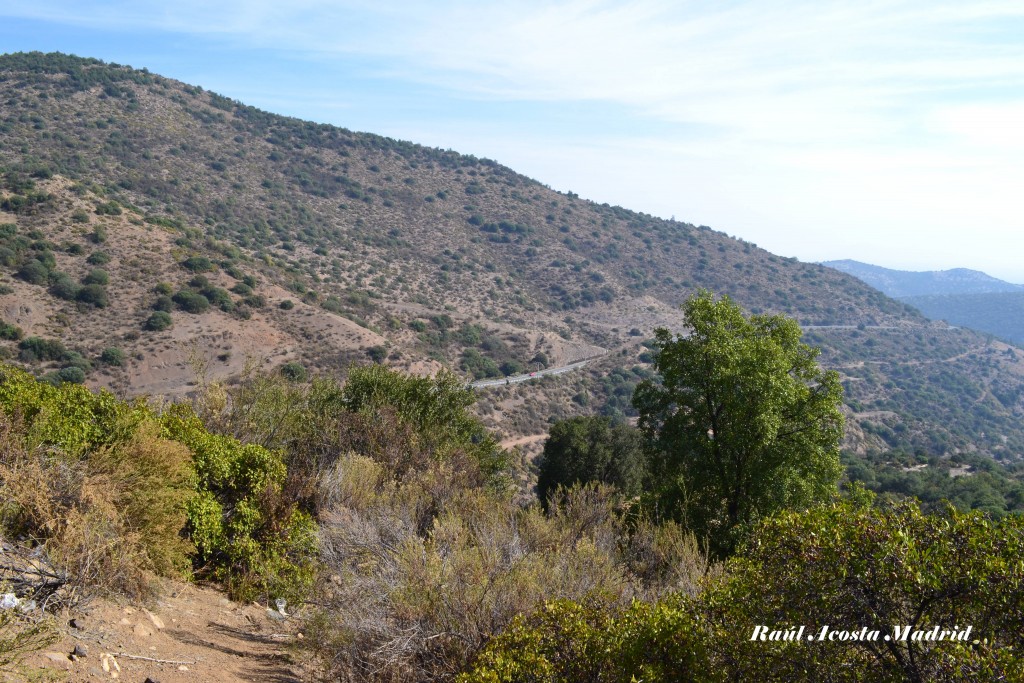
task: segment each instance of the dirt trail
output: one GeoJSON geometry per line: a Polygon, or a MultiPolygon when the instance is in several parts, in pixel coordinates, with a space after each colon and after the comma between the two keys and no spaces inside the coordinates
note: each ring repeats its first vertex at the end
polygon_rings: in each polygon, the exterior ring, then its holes
{"type": "Polygon", "coordinates": [[[254,604],[244,605],[228,601],[220,591],[177,584],[172,593],[147,610],[137,606],[126,606],[103,600],[94,600],[82,611],[63,616],[63,638],[59,643],[27,658],[24,663],[30,671],[64,671],[68,683],[114,680],[142,683],[148,679],[162,683],[189,682],[232,683],[244,681],[284,683],[299,683],[304,680],[300,666],[295,663],[289,648],[297,639],[298,621],[254,604]],[[69,656],[77,645],[86,646],[86,655],[73,661],[69,656]]]}

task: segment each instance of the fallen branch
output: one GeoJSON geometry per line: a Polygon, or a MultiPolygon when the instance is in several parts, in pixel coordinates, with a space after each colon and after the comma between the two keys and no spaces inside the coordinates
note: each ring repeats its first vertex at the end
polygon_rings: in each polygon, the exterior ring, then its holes
{"type": "Polygon", "coordinates": [[[115,657],[123,657],[127,659],[153,662],[163,664],[185,665],[197,663],[195,661],[181,660],[166,660],[130,654],[121,652],[115,653],[108,653],[115,657]]]}

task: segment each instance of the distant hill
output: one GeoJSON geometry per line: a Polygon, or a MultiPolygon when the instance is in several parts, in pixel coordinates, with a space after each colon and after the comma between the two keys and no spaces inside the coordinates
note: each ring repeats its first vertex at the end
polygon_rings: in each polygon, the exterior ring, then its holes
{"type": "Polygon", "coordinates": [[[1024,292],[997,292],[993,293],[904,297],[902,300],[916,308],[930,318],[942,320],[992,334],[1020,345],[1024,345],[1024,292]]]}
{"type": "Polygon", "coordinates": [[[950,330],[845,272],[776,255],[707,227],[659,218],[552,190],[494,161],[268,113],[194,86],[132,68],[62,54],[0,55],[0,299],[0,355],[54,381],[82,381],[123,394],[181,395],[203,378],[230,381],[254,367],[282,367],[294,378],[313,372],[344,374],[351,363],[379,362],[419,373],[449,367],[468,379],[513,374],[596,356],[586,370],[481,392],[480,415],[511,441],[537,444],[553,420],[583,413],[629,416],[632,388],[651,372],[649,349],[642,345],[658,325],[680,331],[679,304],[699,287],[729,295],[753,313],[784,313],[799,320],[845,382],[848,452],[977,453],[1016,460],[1024,451],[1024,352],[966,329],[950,330]]]}
{"type": "Polygon", "coordinates": [[[979,294],[1009,292],[1024,292],[1024,286],[1005,282],[979,271],[961,268],[947,270],[914,272],[890,269],[853,260],[824,261],[823,265],[852,275],[889,296],[896,298],[956,294],[979,294]]]}
{"type": "Polygon", "coordinates": [[[848,273],[888,295],[914,307],[928,317],[987,333],[1018,344],[1024,344],[1024,286],[1003,281],[979,271],[960,268],[941,271],[914,272],[889,269],[852,260],[826,261],[823,265],[848,273]]]}

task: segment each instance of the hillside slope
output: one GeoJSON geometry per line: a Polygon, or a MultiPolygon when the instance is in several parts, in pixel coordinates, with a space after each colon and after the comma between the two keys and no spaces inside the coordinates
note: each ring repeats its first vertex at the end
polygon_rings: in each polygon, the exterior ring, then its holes
{"type": "Polygon", "coordinates": [[[511,439],[543,433],[552,418],[580,412],[627,413],[630,389],[648,371],[643,341],[656,326],[679,327],[678,303],[700,286],[732,296],[753,312],[784,312],[810,327],[826,351],[825,360],[843,371],[850,400],[849,449],[865,451],[896,447],[949,453],[969,449],[1014,458],[1024,451],[1022,380],[1024,367],[1018,351],[965,330],[949,330],[834,268],[782,258],[704,226],[661,219],[555,192],[492,161],[261,112],[207,91],[141,71],[88,59],[34,53],[0,56],[0,165],[1,283],[0,316],[7,325],[3,352],[41,373],[50,372],[131,393],[175,394],[187,391],[196,374],[225,379],[255,364],[337,373],[353,362],[383,362],[420,372],[447,365],[471,377],[497,376],[602,355],[585,371],[486,392],[480,411],[511,439]]]}

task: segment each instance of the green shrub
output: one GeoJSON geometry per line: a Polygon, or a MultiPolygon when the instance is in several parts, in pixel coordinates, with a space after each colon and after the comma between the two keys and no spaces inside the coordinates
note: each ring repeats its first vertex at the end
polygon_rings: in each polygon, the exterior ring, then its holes
{"type": "Polygon", "coordinates": [[[107,365],[120,367],[124,364],[125,354],[121,349],[114,347],[108,347],[103,350],[100,356],[100,361],[107,365]]]}
{"type": "Polygon", "coordinates": [[[162,311],[156,311],[150,315],[144,324],[144,329],[151,331],[162,331],[170,328],[173,324],[173,320],[169,312],[162,311]]]}
{"type": "Polygon", "coordinates": [[[19,347],[22,352],[22,358],[28,362],[37,361],[76,361],[81,358],[80,354],[67,348],[59,340],[45,339],[38,337],[30,337],[20,342],[19,347]]]}
{"type": "Polygon", "coordinates": [[[66,575],[74,595],[113,594],[147,598],[154,589],[147,572],[179,576],[187,567],[192,545],[180,535],[185,523],[185,501],[190,494],[189,453],[182,445],[159,438],[159,426],[145,404],[120,402],[107,392],[92,393],[76,383],[51,386],[13,368],[0,366],[0,439],[3,443],[0,465],[0,533],[33,539],[38,545],[35,552],[66,575]]]}
{"type": "Polygon", "coordinates": [[[542,503],[560,487],[570,487],[578,483],[599,482],[612,485],[629,497],[638,496],[642,491],[642,485],[647,472],[647,462],[642,449],[643,443],[640,431],[628,424],[613,424],[609,418],[597,416],[579,416],[556,422],[551,428],[541,456],[537,459],[538,475],[537,492],[542,503]]]}
{"type": "Polygon", "coordinates": [[[163,415],[164,435],[190,448],[198,483],[198,494],[187,504],[188,530],[197,550],[195,566],[197,573],[223,581],[233,597],[240,600],[279,597],[298,604],[311,587],[314,574],[315,524],[310,516],[298,509],[294,501],[285,499],[282,491],[287,472],[281,454],[253,444],[244,445],[233,438],[209,433],[189,407],[177,403],[163,415]]]}
{"type": "Polygon", "coordinates": [[[111,216],[121,215],[122,211],[120,204],[116,200],[111,200],[107,202],[98,204],[97,205],[94,212],[98,215],[113,215],[111,216]]]}
{"type": "Polygon", "coordinates": [[[71,217],[72,221],[76,223],[89,223],[89,214],[83,209],[77,209],[72,212],[71,217]]]}
{"type": "Polygon", "coordinates": [[[17,277],[31,284],[42,285],[47,283],[49,276],[49,268],[37,259],[32,259],[23,264],[16,273],[17,277]]]}
{"type": "Polygon", "coordinates": [[[16,341],[22,339],[23,335],[21,328],[7,322],[0,321],[0,339],[16,341]]]}
{"type": "Polygon", "coordinates": [[[871,506],[862,492],[849,499],[803,511],[782,513],[762,523],[736,559],[727,566],[727,574],[701,597],[719,661],[737,676],[755,679],[796,680],[809,671],[845,672],[838,680],[927,681],[1003,680],[1010,671],[1020,672],[1020,663],[1010,664],[1024,648],[1024,573],[1019,568],[1024,549],[1024,519],[1012,515],[996,521],[977,513],[960,513],[951,507],[943,514],[925,515],[915,501],[871,506]],[[815,640],[823,625],[838,631],[879,630],[878,639],[835,640],[816,646],[805,643],[751,641],[756,625],[813,625],[815,640]],[[894,627],[925,631],[933,628],[962,630],[969,626],[972,632],[967,640],[928,641],[917,638],[882,640],[882,634],[894,634],[894,627]]]}
{"type": "Polygon", "coordinates": [[[76,283],[66,273],[52,273],[50,277],[50,283],[49,291],[52,295],[62,299],[71,301],[75,300],[78,295],[81,287],[76,283]]]}
{"type": "Polygon", "coordinates": [[[105,308],[109,303],[109,301],[106,289],[102,285],[96,284],[89,284],[82,287],[78,292],[76,296],[77,301],[94,306],[98,308],[105,308]]]}
{"type": "Polygon", "coordinates": [[[89,255],[86,260],[88,264],[98,266],[104,265],[110,262],[111,258],[106,252],[98,251],[89,255]]]}
{"type": "Polygon", "coordinates": [[[510,626],[491,642],[478,658],[472,671],[457,678],[457,683],[589,683],[595,681],[619,682],[672,683],[679,681],[717,681],[692,604],[683,599],[673,598],[654,604],[635,602],[625,610],[597,597],[583,602],[563,600],[547,602],[533,615],[517,617],[510,626]]]}
{"type": "Polygon", "coordinates": [[[184,260],[181,265],[186,269],[196,273],[207,272],[213,270],[213,264],[209,258],[201,256],[193,256],[184,260]]]}
{"type": "Polygon", "coordinates": [[[105,270],[98,268],[94,269],[83,278],[82,283],[84,285],[107,285],[109,282],[109,275],[105,270]]]}
{"type": "Polygon", "coordinates": [[[169,296],[165,295],[161,295],[157,297],[152,306],[152,310],[159,311],[169,312],[173,311],[175,305],[174,300],[169,296]]]}
{"type": "Polygon", "coordinates": [[[281,374],[290,381],[297,382],[305,382],[308,378],[308,371],[302,364],[295,361],[291,361],[282,365],[280,369],[281,374]]]}
{"type": "Polygon", "coordinates": [[[181,290],[173,296],[173,300],[180,310],[194,314],[201,314],[209,309],[210,303],[208,299],[200,293],[189,290],[181,290]]]}
{"type": "Polygon", "coordinates": [[[279,308],[283,310],[292,310],[294,307],[294,303],[290,300],[287,299],[280,302],[279,308]]]}
{"type": "Polygon", "coordinates": [[[234,303],[229,293],[222,288],[211,286],[207,286],[202,289],[200,293],[206,298],[209,303],[225,311],[231,311],[234,307],[234,303]]]}
{"type": "Polygon", "coordinates": [[[86,377],[86,373],[80,367],[72,366],[71,366],[60,369],[57,373],[57,379],[62,383],[66,383],[83,384],[86,377]]]}

